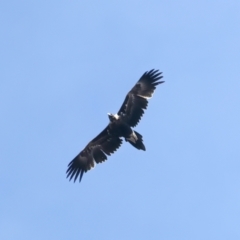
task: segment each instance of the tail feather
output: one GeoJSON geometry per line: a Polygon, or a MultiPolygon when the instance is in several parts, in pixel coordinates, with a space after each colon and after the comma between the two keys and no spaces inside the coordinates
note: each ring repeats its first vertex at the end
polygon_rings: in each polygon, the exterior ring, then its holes
{"type": "Polygon", "coordinates": [[[135,131],[133,131],[133,133],[131,137],[127,139],[124,139],[127,141],[133,146],[138,149],[140,150],[144,150],[145,151],[146,149],[143,143],[143,140],[142,135],[135,131]]]}

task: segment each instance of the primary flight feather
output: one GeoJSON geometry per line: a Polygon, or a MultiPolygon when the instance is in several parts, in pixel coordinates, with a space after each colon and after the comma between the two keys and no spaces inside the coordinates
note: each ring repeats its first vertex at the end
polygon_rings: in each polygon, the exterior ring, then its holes
{"type": "Polygon", "coordinates": [[[117,150],[121,146],[123,138],[137,149],[146,151],[143,142],[142,135],[135,131],[133,131],[131,127],[135,127],[139,122],[147,107],[148,101],[152,96],[157,86],[165,81],[159,81],[162,77],[162,73],[153,69],[144,73],[132,89],[128,92],[122,105],[117,114],[108,114],[110,122],[104,130],[91,141],[87,145],[68,165],[67,174],[67,179],[76,181],[79,177],[79,181],[81,181],[83,174],[94,167],[95,163],[100,163],[107,160],[107,155],[109,156],[117,150]]]}

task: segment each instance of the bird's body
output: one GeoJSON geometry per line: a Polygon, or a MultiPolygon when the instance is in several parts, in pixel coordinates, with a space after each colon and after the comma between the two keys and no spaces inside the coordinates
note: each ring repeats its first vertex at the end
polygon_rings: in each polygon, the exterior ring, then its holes
{"type": "Polygon", "coordinates": [[[67,175],[71,180],[73,177],[75,182],[78,177],[80,182],[84,172],[86,172],[92,168],[95,164],[108,160],[106,155],[110,155],[114,152],[121,146],[123,138],[137,149],[145,151],[142,135],[131,128],[135,127],[138,124],[148,104],[148,99],[151,98],[154,91],[157,85],[163,83],[163,81],[157,81],[162,78],[161,73],[156,70],[152,70],[148,72],[145,72],[139,80],[127,95],[120,109],[117,114],[108,114],[109,119],[110,121],[106,128],[96,137],[88,143],[86,147],[68,164],[67,175]]]}
{"type": "Polygon", "coordinates": [[[110,124],[109,122],[108,128],[109,126],[109,130],[108,134],[110,135],[114,135],[118,137],[122,137],[128,142],[138,149],[140,150],[140,149],[145,151],[146,150],[144,145],[142,141],[142,136],[131,128],[128,123],[126,123],[123,117],[116,114],[115,115],[111,114],[109,114],[110,124]]]}

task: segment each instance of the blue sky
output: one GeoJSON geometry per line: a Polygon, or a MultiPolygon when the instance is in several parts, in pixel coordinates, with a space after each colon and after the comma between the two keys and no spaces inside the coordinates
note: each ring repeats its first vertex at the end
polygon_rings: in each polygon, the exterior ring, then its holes
{"type": "Polygon", "coordinates": [[[239,149],[240,135],[240,28],[240,4],[238,0],[222,1],[190,0],[174,1],[13,1],[0,2],[0,27],[1,31],[0,46],[0,104],[1,114],[0,143],[1,147],[0,176],[1,197],[0,202],[0,239],[12,240],[43,239],[101,239],[105,240],[160,239],[168,240],[185,239],[193,240],[212,239],[240,239],[240,153],[239,149]],[[117,113],[126,94],[144,72],[153,68],[162,71],[166,82],[158,87],[146,113],[136,130],[142,134],[147,151],[138,151],[126,143],[104,163],[99,165],[83,176],[82,182],[73,184],[66,179],[67,164],[108,124],[107,112],[117,113]]]}

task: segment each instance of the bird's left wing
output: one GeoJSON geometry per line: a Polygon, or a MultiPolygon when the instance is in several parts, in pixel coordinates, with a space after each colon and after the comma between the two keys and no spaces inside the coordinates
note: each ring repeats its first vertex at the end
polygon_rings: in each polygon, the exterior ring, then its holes
{"type": "Polygon", "coordinates": [[[88,144],[68,165],[67,173],[67,177],[68,179],[68,176],[70,181],[73,177],[75,182],[79,176],[79,181],[81,181],[84,172],[86,172],[92,168],[94,167],[95,163],[100,163],[106,160],[107,160],[107,155],[111,155],[113,153],[119,148],[122,143],[122,141],[120,138],[108,135],[108,125],[100,134],[91,141],[88,144]]]}

